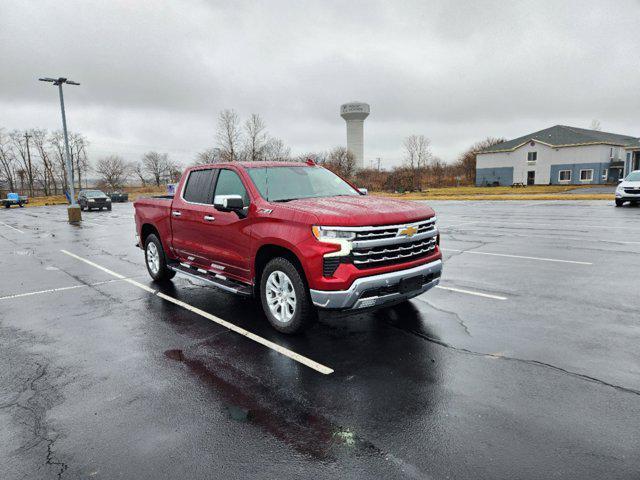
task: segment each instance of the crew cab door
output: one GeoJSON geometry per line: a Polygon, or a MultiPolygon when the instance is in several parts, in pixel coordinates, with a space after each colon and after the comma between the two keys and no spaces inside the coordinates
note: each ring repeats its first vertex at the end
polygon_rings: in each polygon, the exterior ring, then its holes
{"type": "Polygon", "coordinates": [[[251,219],[249,215],[250,199],[248,192],[239,174],[235,170],[225,168],[219,170],[214,191],[214,197],[224,195],[238,195],[242,197],[245,207],[243,212],[239,212],[215,210],[215,221],[212,222],[208,231],[207,256],[212,259],[211,268],[216,272],[234,279],[246,282],[250,282],[250,231],[251,219]]]}
{"type": "Polygon", "coordinates": [[[211,240],[209,235],[212,223],[215,219],[216,212],[213,206],[213,190],[217,169],[211,168],[203,168],[190,171],[189,175],[180,191],[175,194],[171,209],[172,248],[176,256],[182,261],[208,270],[211,262],[207,252],[207,245],[211,240]]]}

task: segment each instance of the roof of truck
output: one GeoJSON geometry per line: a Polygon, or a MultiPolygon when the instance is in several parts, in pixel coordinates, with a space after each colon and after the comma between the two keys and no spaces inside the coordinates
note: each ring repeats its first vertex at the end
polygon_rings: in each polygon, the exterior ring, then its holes
{"type": "Polygon", "coordinates": [[[216,163],[204,165],[198,165],[198,167],[209,166],[217,167],[234,166],[238,166],[244,168],[258,168],[281,167],[302,167],[311,166],[307,163],[303,162],[274,161],[257,161],[253,162],[249,161],[236,161],[234,162],[226,162],[216,163]]]}

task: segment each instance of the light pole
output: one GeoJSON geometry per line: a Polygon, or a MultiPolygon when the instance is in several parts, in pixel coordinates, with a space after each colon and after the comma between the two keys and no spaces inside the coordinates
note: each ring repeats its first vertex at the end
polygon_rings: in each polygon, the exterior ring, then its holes
{"type": "Polygon", "coordinates": [[[81,212],[75,198],[75,193],[73,171],[69,146],[63,95],[63,84],[76,85],[81,85],[64,77],[60,77],[56,79],[52,78],[41,78],[38,80],[52,83],[56,86],[58,86],[61,109],[65,149],[65,160],[70,197],[70,204],[68,208],[68,218],[71,223],[81,221],[81,212]]]}

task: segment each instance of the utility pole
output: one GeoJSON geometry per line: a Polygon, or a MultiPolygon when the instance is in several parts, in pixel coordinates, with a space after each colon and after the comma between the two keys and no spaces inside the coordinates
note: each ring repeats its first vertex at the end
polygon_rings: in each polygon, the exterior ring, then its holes
{"type": "Polygon", "coordinates": [[[81,85],[64,77],[60,77],[56,79],[47,77],[38,79],[41,81],[52,83],[56,86],[58,86],[62,118],[63,130],[65,145],[65,161],[69,188],[70,200],[70,204],[68,208],[68,219],[70,223],[75,223],[81,221],[81,211],[76,201],[74,184],[73,171],[69,146],[63,95],[63,84],[74,85],[81,85]]]}
{"type": "Polygon", "coordinates": [[[380,169],[380,166],[381,158],[379,157],[377,157],[377,170],[379,173],[380,169]]]}
{"type": "Polygon", "coordinates": [[[31,159],[30,155],[29,140],[32,136],[25,131],[24,138],[25,136],[28,165],[28,170],[27,174],[28,174],[29,190],[29,194],[32,198],[34,196],[33,187],[33,173],[31,159]]]}

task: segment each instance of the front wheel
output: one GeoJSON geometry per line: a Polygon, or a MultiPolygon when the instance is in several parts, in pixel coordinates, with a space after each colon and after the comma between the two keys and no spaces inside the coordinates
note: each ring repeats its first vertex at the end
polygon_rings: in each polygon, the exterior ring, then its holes
{"type": "Polygon", "coordinates": [[[174,277],[176,272],[167,267],[166,258],[161,242],[155,234],[149,234],[145,241],[145,259],[148,272],[155,282],[162,282],[170,279],[174,277]]]}
{"type": "Polygon", "coordinates": [[[620,199],[615,199],[615,203],[616,207],[622,207],[624,203],[624,201],[620,199]]]}
{"type": "Polygon", "coordinates": [[[315,317],[315,313],[306,284],[301,273],[292,262],[282,257],[278,257],[271,260],[263,270],[260,282],[260,298],[264,312],[271,325],[277,330],[283,333],[292,334],[300,332],[310,325],[315,317]]]}

